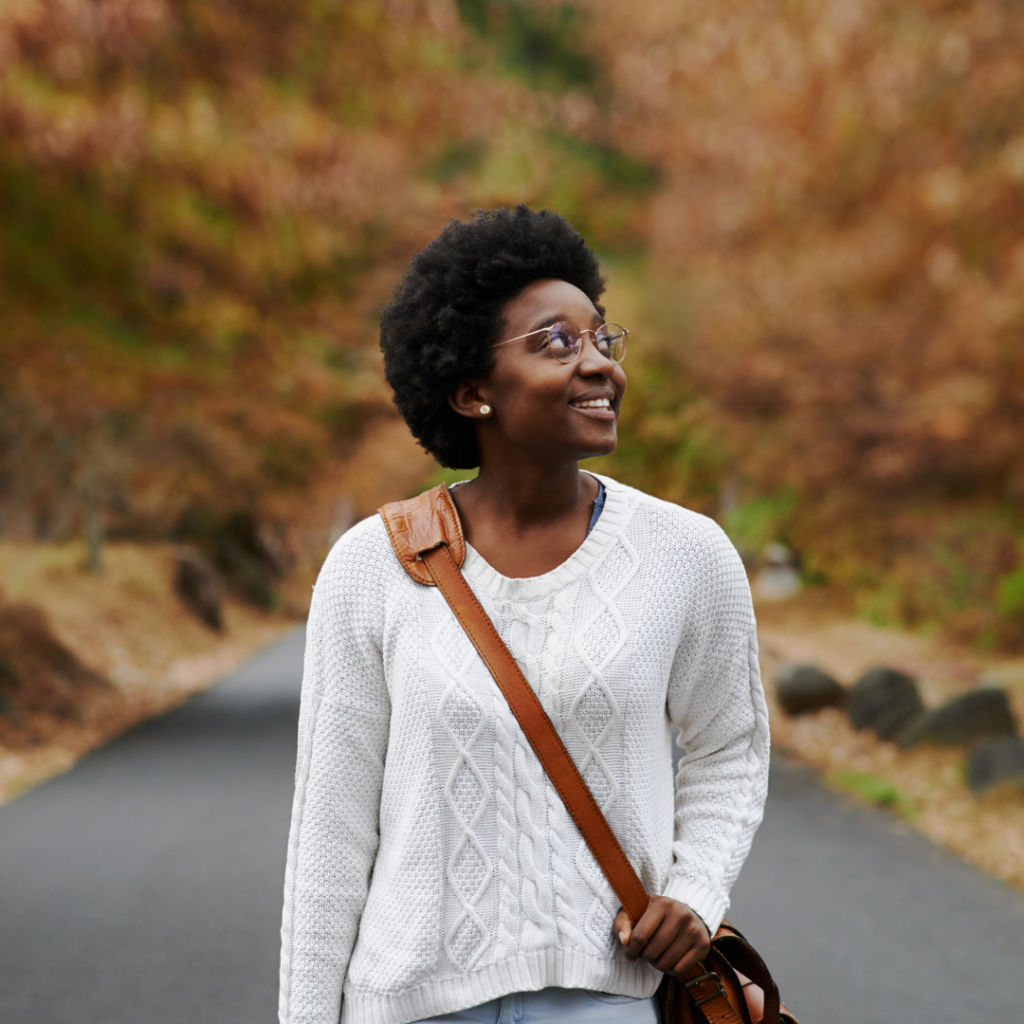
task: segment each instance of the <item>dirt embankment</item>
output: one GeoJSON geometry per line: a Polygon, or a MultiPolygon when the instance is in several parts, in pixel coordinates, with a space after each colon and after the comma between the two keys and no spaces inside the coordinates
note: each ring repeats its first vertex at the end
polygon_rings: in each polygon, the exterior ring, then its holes
{"type": "Polygon", "coordinates": [[[283,602],[285,611],[265,614],[228,595],[223,601],[223,632],[216,633],[185,609],[174,590],[175,559],[172,545],[109,544],[104,549],[104,574],[94,575],[85,570],[85,548],[81,544],[47,545],[0,542],[0,803],[74,764],[82,755],[141,720],[174,706],[224,674],[298,621],[298,595],[283,602]]]}
{"type": "Polygon", "coordinates": [[[181,583],[174,545],[105,544],[102,576],[87,572],[85,545],[0,542],[0,648],[8,633],[7,655],[0,649],[0,803],[74,764],[82,755],[143,719],[169,709],[209,685],[306,616],[313,582],[328,546],[356,520],[372,514],[382,503],[415,493],[436,468],[432,459],[417,445],[402,422],[395,417],[371,425],[349,461],[310,492],[303,519],[293,524],[295,555],[293,568],[275,582],[277,612],[265,613],[237,598],[238,588],[220,588],[219,632],[186,608],[174,588],[181,583]]]}
{"type": "Polygon", "coordinates": [[[143,719],[165,711],[206,687],[306,616],[312,584],[329,544],[357,520],[374,512],[382,503],[415,493],[437,467],[397,418],[378,421],[367,430],[351,458],[309,492],[303,517],[292,525],[295,558],[289,571],[275,579],[275,612],[265,612],[237,598],[244,588],[216,587],[220,608],[203,623],[201,607],[189,612],[176,592],[182,589],[181,561],[197,561],[170,544],[109,543],[102,550],[103,574],[88,573],[86,548],[83,543],[41,544],[0,541],[0,803],[71,766],[87,752],[143,719]]]}
{"type": "Polygon", "coordinates": [[[1011,784],[979,798],[970,793],[963,778],[964,750],[923,747],[906,750],[876,739],[871,733],[854,731],[843,711],[831,708],[796,719],[786,716],[775,699],[774,681],[779,667],[786,662],[815,664],[846,685],[874,666],[891,666],[916,678],[925,703],[934,707],[975,687],[980,679],[1006,690],[1019,727],[1024,725],[1024,659],[991,658],[972,649],[918,635],[875,627],[832,608],[813,592],[779,604],[757,605],[762,671],[769,703],[774,746],[820,771],[832,785],[861,798],[889,806],[917,830],[1017,889],[1024,890],[1024,793],[1011,784]]]}

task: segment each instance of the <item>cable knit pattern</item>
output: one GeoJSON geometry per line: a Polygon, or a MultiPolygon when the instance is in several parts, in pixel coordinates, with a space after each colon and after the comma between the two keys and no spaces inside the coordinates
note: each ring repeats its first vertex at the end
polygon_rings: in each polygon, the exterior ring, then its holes
{"type": "Polygon", "coordinates": [[[494,697],[496,815],[498,833],[499,869],[499,906],[498,937],[495,953],[498,960],[514,955],[518,947],[519,909],[519,882],[515,801],[514,763],[516,743],[514,719],[501,693],[494,697]]]}
{"type": "MultiPolygon", "coordinates": [[[[508,993],[554,986],[586,988],[633,996],[653,995],[660,977],[653,967],[626,962],[610,928],[618,903],[498,691],[438,590],[412,582],[398,563],[378,516],[352,528],[333,549],[317,582],[309,620],[293,813],[286,873],[282,939],[280,1019],[285,1024],[402,1024],[486,1002],[508,993]]],[[[546,709],[649,891],[664,893],[690,905],[714,929],[728,907],[728,896],[760,820],[767,786],[768,726],[757,663],[754,621],[744,568],[722,531],[710,520],[602,477],[606,506],[588,538],[565,563],[541,577],[503,578],[470,547],[463,572],[546,709]],[[671,776],[671,724],[679,726],[687,752],[675,781],[671,776]]]]}

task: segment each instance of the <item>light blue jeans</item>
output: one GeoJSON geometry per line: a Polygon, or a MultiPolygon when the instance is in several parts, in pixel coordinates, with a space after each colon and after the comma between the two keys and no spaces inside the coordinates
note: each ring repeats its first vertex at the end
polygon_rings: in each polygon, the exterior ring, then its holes
{"type": "Polygon", "coordinates": [[[434,1017],[415,1024],[659,1024],[659,1011],[654,997],[640,998],[586,990],[551,987],[538,991],[513,993],[474,1007],[434,1017]]]}

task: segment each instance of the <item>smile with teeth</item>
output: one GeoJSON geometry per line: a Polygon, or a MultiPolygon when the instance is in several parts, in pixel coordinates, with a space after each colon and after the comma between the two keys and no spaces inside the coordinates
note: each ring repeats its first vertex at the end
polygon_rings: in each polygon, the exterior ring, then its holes
{"type": "Polygon", "coordinates": [[[578,408],[586,408],[611,409],[611,401],[607,398],[598,399],[570,402],[571,405],[578,408]]]}

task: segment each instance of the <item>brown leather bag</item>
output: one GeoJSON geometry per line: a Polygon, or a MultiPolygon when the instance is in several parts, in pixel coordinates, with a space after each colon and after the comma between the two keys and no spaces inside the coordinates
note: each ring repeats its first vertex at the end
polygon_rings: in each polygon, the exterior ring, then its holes
{"type": "MultiPolygon", "coordinates": [[[[631,920],[637,922],[648,906],[649,897],[608,823],[529,684],[461,573],[466,548],[458,513],[443,483],[413,499],[386,505],[379,510],[398,559],[415,582],[438,587],[486,665],[568,811],[631,920]]],[[[725,921],[713,938],[710,954],[683,980],[666,975],[658,993],[663,1024],[797,1024],[781,1003],[778,988],[760,957],[738,931],[725,921]]]]}

